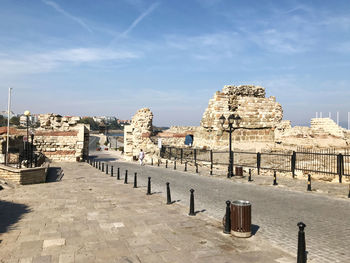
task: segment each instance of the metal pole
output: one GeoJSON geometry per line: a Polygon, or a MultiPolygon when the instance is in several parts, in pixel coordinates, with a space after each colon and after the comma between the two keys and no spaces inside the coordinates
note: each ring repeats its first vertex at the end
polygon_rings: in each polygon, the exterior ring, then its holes
{"type": "Polygon", "coordinates": [[[31,147],[30,162],[30,167],[32,167],[33,161],[34,146],[33,142],[34,144],[34,134],[31,134],[31,147]]]}
{"type": "Polygon", "coordinates": [[[231,232],[231,214],[230,207],[231,203],[228,199],[226,202],[226,209],[225,220],[225,224],[224,231],[222,231],[226,234],[230,234],[231,232]]]}
{"type": "Polygon", "coordinates": [[[337,116],[336,114],[337,118],[337,125],[339,125],[339,112],[337,110],[337,116]]]}
{"type": "Polygon", "coordinates": [[[277,184],[276,171],[274,171],[274,174],[273,179],[274,177],[273,184],[274,186],[279,184],[277,184]]]}
{"type": "Polygon", "coordinates": [[[230,160],[229,167],[229,171],[228,178],[232,177],[233,175],[233,164],[232,147],[232,124],[229,124],[229,159],[230,157],[229,162],[230,160]]]}
{"type": "Polygon", "coordinates": [[[27,164],[27,169],[29,166],[29,148],[28,150],[29,146],[29,117],[28,115],[26,116],[27,128],[26,126],[27,130],[26,129],[27,135],[26,148],[27,164]]]}
{"type": "Polygon", "coordinates": [[[148,177],[148,182],[147,191],[147,195],[151,195],[151,177],[148,177]]]}
{"type": "Polygon", "coordinates": [[[8,99],[8,112],[7,129],[7,134],[6,151],[5,160],[5,164],[8,164],[9,143],[10,127],[10,114],[11,98],[11,94],[12,88],[9,88],[8,99]]]}
{"type": "Polygon", "coordinates": [[[194,205],[194,189],[190,189],[190,208],[189,215],[191,216],[195,216],[194,205]]]}
{"type": "Polygon", "coordinates": [[[171,200],[170,185],[170,183],[168,182],[166,183],[167,191],[167,204],[171,204],[172,203],[171,200]]]}
{"type": "Polygon", "coordinates": [[[210,169],[210,175],[213,175],[213,152],[214,151],[210,150],[210,164],[211,162],[210,169]]]}
{"type": "Polygon", "coordinates": [[[304,228],[307,226],[302,222],[300,222],[296,225],[299,227],[298,238],[298,246],[297,259],[297,263],[306,263],[306,248],[305,239],[305,235],[304,228]]]}
{"type": "Polygon", "coordinates": [[[311,186],[311,176],[312,175],[308,174],[308,178],[307,191],[312,191],[311,186]]]}
{"type": "Polygon", "coordinates": [[[128,170],[126,170],[125,173],[124,184],[128,184],[128,170]]]}
{"type": "Polygon", "coordinates": [[[133,188],[137,188],[137,174],[135,171],[134,176],[134,183],[133,188]]]}

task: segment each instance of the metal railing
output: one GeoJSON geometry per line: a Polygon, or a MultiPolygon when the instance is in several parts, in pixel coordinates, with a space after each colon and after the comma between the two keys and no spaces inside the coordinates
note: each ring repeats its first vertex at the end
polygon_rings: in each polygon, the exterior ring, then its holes
{"type": "MultiPolygon", "coordinates": [[[[341,182],[343,176],[350,176],[350,152],[347,150],[342,153],[336,153],[335,150],[328,150],[320,152],[316,152],[311,150],[298,149],[298,151],[280,152],[263,152],[233,151],[233,165],[257,169],[259,175],[261,169],[285,172],[291,172],[294,178],[296,171],[311,172],[321,174],[339,175],[339,182],[341,182]]],[[[211,172],[214,165],[229,165],[229,151],[216,151],[203,149],[189,148],[181,148],[166,146],[162,146],[161,153],[161,157],[172,160],[179,160],[182,162],[192,162],[196,165],[199,162],[210,162],[211,172]]]]}

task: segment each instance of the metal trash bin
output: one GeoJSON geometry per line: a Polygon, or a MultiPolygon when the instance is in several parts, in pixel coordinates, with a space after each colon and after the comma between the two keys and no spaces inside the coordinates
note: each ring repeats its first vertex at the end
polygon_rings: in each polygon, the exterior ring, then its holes
{"type": "Polygon", "coordinates": [[[238,176],[243,177],[243,167],[237,167],[236,165],[235,170],[235,176],[238,176]]]}
{"type": "Polygon", "coordinates": [[[244,237],[246,238],[251,236],[251,202],[242,200],[238,200],[231,203],[231,230],[233,231],[233,235],[237,237],[244,237]]]}

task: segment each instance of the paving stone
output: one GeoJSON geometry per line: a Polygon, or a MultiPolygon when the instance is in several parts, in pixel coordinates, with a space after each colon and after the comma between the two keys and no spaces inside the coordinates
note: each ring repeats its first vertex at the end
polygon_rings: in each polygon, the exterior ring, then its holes
{"type": "MultiPolygon", "coordinates": [[[[124,185],[123,182],[102,174],[87,164],[67,163],[61,163],[66,175],[62,181],[56,183],[22,186],[18,189],[4,190],[0,192],[0,199],[24,204],[31,207],[32,211],[16,224],[21,230],[6,233],[3,238],[5,247],[0,247],[0,253],[6,251],[8,260],[18,260],[32,257],[33,262],[67,263],[72,262],[174,262],[198,262],[202,259],[210,258],[215,262],[249,251],[255,251],[256,247],[260,248],[261,258],[271,258],[269,248],[261,246],[267,242],[260,238],[253,242],[246,239],[235,239],[223,235],[221,223],[200,213],[194,218],[188,216],[188,207],[181,204],[166,205],[162,194],[145,195],[146,187],[132,189],[132,185],[124,185]],[[74,180],[83,177],[87,180],[74,180]]],[[[287,258],[296,259],[287,253],[277,250],[287,258]]]]}
{"type": "Polygon", "coordinates": [[[44,239],[43,246],[44,249],[57,246],[61,246],[65,245],[65,239],[61,239],[63,238],[59,239],[55,239],[45,240],[44,239]]]}

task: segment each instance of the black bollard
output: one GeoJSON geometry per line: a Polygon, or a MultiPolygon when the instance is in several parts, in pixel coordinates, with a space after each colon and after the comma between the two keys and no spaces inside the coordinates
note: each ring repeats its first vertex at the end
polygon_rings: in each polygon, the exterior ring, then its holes
{"type": "Polygon", "coordinates": [[[101,162],[99,160],[98,165],[98,169],[101,170],[101,162]]]}
{"type": "Polygon", "coordinates": [[[166,163],[165,168],[169,167],[168,166],[168,160],[166,160],[166,163]]]}
{"type": "Polygon", "coordinates": [[[134,176],[134,183],[133,188],[137,188],[137,174],[135,171],[134,176]]]}
{"type": "Polygon", "coordinates": [[[196,164],[196,173],[198,173],[198,164],[196,164]]]}
{"type": "Polygon", "coordinates": [[[147,195],[151,195],[151,177],[148,177],[148,184],[147,191],[147,195]]]}
{"type": "Polygon", "coordinates": [[[158,164],[157,164],[159,168],[160,164],[160,159],[158,159],[158,164]]]}
{"type": "Polygon", "coordinates": [[[176,170],[176,161],[174,161],[174,170],[176,170]]]}
{"type": "Polygon", "coordinates": [[[307,187],[307,191],[312,191],[311,186],[311,176],[312,175],[308,174],[308,180],[307,187]]]}
{"type": "Polygon", "coordinates": [[[278,185],[277,182],[276,171],[274,171],[274,176],[273,185],[278,185]]]}
{"type": "Polygon", "coordinates": [[[120,180],[120,169],[118,166],[117,171],[117,180],[120,180]]]}
{"type": "Polygon", "coordinates": [[[187,171],[187,162],[185,162],[185,166],[184,171],[187,171]]]}
{"type": "Polygon", "coordinates": [[[153,158],[151,158],[151,166],[153,166],[153,158]]]}
{"type": "Polygon", "coordinates": [[[102,172],[104,172],[104,163],[102,163],[102,172]]]}
{"type": "Polygon", "coordinates": [[[249,169],[249,173],[248,182],[251,182],[252,181],[251,174],[251,169],[249,169]]]}
{"type": "Polygon", "coordinates": [[[108,174],[108,164],[106,164],[106,174],[108,174]]]}
{"type": "Polygon", "coordinates": [[[226,207],[225,222],[224,231],[222,231],[226,234],[230,234],[231,232],[231,214],[230,207],[231,203],[228,199],[226,202],[226,207]]]}
{"type": "Polygon", "coordinates": [[[296,225],[299,227],[298,238],[298,246],[297,259],[297,263],[306,263],[306,248],[305,239],[305,235],[304,228],[307,226],[302,222],[300,222],[296,225]]]}
{"type": "Polygon", "coordinates": [[[190,189],[190,207],[189,216],[195,216],[194,207],[194,189],[190,189]]]}
{"type": "Polygon", "coordinates": [[[111,166],[111,177],[115,176],[113,174],[113,166],[111,166]]]}
{"type": "Polygon", "coordinates": [[[170,185],[170,183],[168,182],[166,183],[167,189],[167,204],[171,204],[172,203],[171,200],[170,185]]]}
{"type": "Polygon", "coordinates": [[[124,184],[127,184],[128,182],[128,170],[126,170],[125,173],[124,184]]]}

